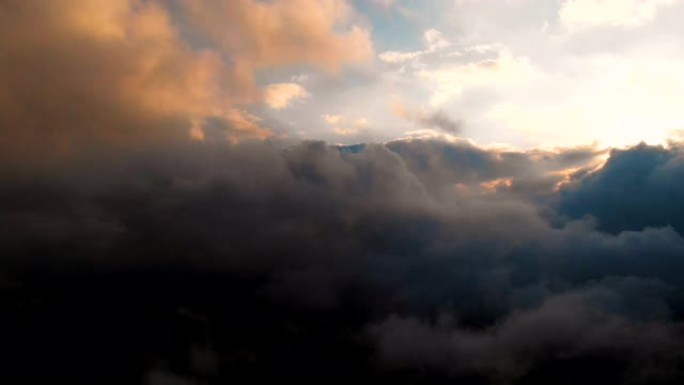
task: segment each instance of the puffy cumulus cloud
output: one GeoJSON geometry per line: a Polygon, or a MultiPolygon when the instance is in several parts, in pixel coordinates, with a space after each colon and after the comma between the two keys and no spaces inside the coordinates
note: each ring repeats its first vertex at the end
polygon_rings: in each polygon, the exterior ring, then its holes
{"type": "Polygon", "coordinates": [[[282,109],[287,107],[292,101],[301,100],[309,97],[310,95],[305,88],[298,84],[294,83],[277,83],[275,84],[271,84],[265,87],[264,94],[265,101],[272,109],[282,109]]]}
{"type": "Polygon", "coordinates": [[[64,375],[96,382],[207,383],[291,376],[305,383],[326,380],[341,384],[362,376],[382,382],[459,380],[464,383],[547,383],[552,378],[569,378],[576,382],[672,383],[681,379],[684,303],[684,238],[665,222],[647,223],[651,227],[611,233],[601,231],[601,219],[571,218],[555,209],[559,201],[571,201],[574,188],[602,190],[599,182],[616,174],[616,164],[639,176],[659,165],[657,178],[676,180],[678,147],[633,149],[614,153],[604,168],[592,170],[602,151],[592,148],[525,151],[487,150],[470,144],[419,140],[332,147],[322,142],[307,142],[285,148],[263,141],[244,141],[237,144],[206,140],[146,148],[116,149],[21,174],[3,175],[0,190],[1,307],[8,310],[0,321],[3,344],[0,371],[3,375],[64,375]],[[578,169],[560,191],[530,182],[566,169],[578,169]],[[480,184],[506,178],[512,183],[493,190],[480,184]]]}
{"type": "Polygon", "coordinates": [[[189,11],[191,20],[213,40],[219,43],[235,56],[236,60],[244,61],[257,68],[303,63],[309,63],[321,66],[329,70],[338,70],[342,63],[365,63],[373,57],[373,49],[369,30],[354,22],[356,17],[354,10],[346,0],[301,0],[289,1],[279,0],[268,2],[253,0],[221,0],[210,2],[184,1],[185,5],[189,11]]]}
{"type": "Polygon", "coordinates": [[[225,62],[216,51],[192,49],[184,42],[171,22],[169,13],[160,3],[129,0],[116,0],[111,2],[27,1],[8,1],[1,4],[0,49],[3,53],[3,65],[0,71],[0,126],[2,130],[2,150],[5,155],[47,154],[71,152],[77,147],[107,143],[129,144],[141,141],[186,137],[190,121],[200,122],[208,118],[225,120],[230,128],[227,135],[233,137],[263,137],[269,132],[253,123],[239,105],[258,101],[258,93],[249,69],[225,62]]]}
{"type": "Polygon", "coordinates": [[[255,70],[293,64],[309,64],[336,71],[345,63],[362,62],[373,56],[369,31],[356,24],[353,7],[345,1],[302,1],[294,2],[230,1],[174,3],[134,0],[82,3],[66,0],[46,1],[5,1],[0,7],[0,48],[3,64],[0,70],[0,146],[5,163],[18,159],[50,162],[57,154],[64,155],[103,145],[127,146],[185,139],[189,136],[198,140],[207,138],[235,140],[268,137],[271,132],[253,110],[260,102],[279,110],[309,94],[304,88],[294,83],[276,83],[260,89],[255,80],[255,70]],[[216,42],[202,40],[200,31],[217,38],[216,42]]]}
{"type": "Polygon", "coordinates": [[[630,0],[569,0],[562,3],[559,9],[559,14],[560,22],[567,28],[571,30],[580,30],[595,27],[637,27],[652,21],[661,9],[678,1],[676,0],[648,0],[644,1],[630,0]]]}

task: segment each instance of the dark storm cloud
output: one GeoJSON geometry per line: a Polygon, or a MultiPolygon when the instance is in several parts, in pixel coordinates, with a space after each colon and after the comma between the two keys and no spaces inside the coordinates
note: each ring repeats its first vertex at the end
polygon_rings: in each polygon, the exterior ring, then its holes
{"type": "Polygon", "coordinates": [[[641,147],[614,153],[605,168],[582,176],[558,193],[549,187],[517,191],[456,188],[504,178],[519,180],[543,180],[547,174],[592,163],[600,151],[589,149],[525,152],[487,151],[468,144],[416,141],[339,148],[313,141],[283,149],[262,140],[234,145],[215,143],[182,143],[144,150],[114,150],[45,169],[5,176],[0,187],[2,269],[11,285],[3,286],[4,304],[20,310],[3,320],[9,342],[33,335],[20,352],[3,351],[21,364],[2,368],[13,375],[35,364],[51,374],[69,374],[102,379],[102,373],[113,372],[152,383],[230,380],[243,377],[288,376],[347,379],[365,375],[383,381],[406,377],[429,381],[456,377],[464,381],[523,383],[543,382],[559,376],[588,381],[597,364],[607,382],[681,379],[676,363],[681,361],[681,318],[684,313],[684,239],[670,227],[654,227],[613,234],[599,231],[595,220],[555,215],[547,202],[564,206],[579,189],[600,191],[601,183],[615,173],[616,163],[639,174],[653,169],[642,158],[661,165],[654,181],[677,175],[677,149],[641,147]],[[633,362],[649,362],[647,369],[635,371],[633,362]],[[50,328],[62,330],[58,337],[50,337],[50,328]]]}
{"type": "Polygon", "coordinates": [[[628,150],[613,150],[609,160],[601,172],[593,174],[581,179],[573,186],[564,190],[558,207],[561,212],[573,217],[590,215],[596,218],[601,229],[615,233],[627,230],[640,230],[646,227],[654,227],[671,226],[681,234],[684,230],[684,218],[681,214],[684,210],[684,166],[684,152],[677,146],[667,149],[660,147],[641,144],[628,150]]]}
{"type": "MultiPolygon", "coordinates": [[[[414,366],[426,371],[443,370],[455,376],[480,375],[493,381],[536,383],[558,382],[560,373],[565,377],[560,381],[588,383],[629,383],[669,381],[684,378],[684,372],[677,365],[684,357],[684,350],[674,337],[682,338],[681,327],[656,319],[630,318],[618,312],[606,310],[610,307],[634,307],[627,302],[633,300],[628,295],[648,290],[651,283],[630,279],[625,279],[591,286],[587,288],[549,297],[538,307],[520,310],[505,317],[496,324],[483,330],[476,330],[458,325],[457,319],[449,314],[442,314],[432,323],[413,317],[392,316],[370,328],[370,333],[377,339],[382,358],[387,364],[395,367],[414,366]]],[[[654,301],[654,316],[662,305],[659,299],[644,298],[645,302],[654,301]]]]}

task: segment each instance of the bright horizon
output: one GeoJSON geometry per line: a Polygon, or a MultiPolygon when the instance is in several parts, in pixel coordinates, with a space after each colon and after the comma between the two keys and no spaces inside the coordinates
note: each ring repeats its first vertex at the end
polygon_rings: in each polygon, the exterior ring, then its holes
{"type": "MultiPolygon", "coordinates": [[[[44,99],[33,104],[57,125],[66,128],[59,133],[60,146],[71,147],[86,134],[102,142],[130,141],[130,135],[107,123],[85,133],[59,108],[65,94],[74,93],[83,100],[101,100],[106,107],[91,117],[96,122],[110,112],[135,110],[141,118],[174,121],[174,128],[195,139],[232,140],[269,137],[287,141],[314,139],[336,143],[385,142],[401,138],[449,137],[470,140],[484,147],[500,146],[523,149],[584,146],[623,147],[640,143],[665,144],[669,138],[681,138],[684,121],[680,100],[684,100],[684,45],[681,40],[684,2],[674,0],[458,1],[371,0],[169,1],[118,0],[60,7],[55,1],[36,14],[43,29],[35,30],[18,18],[3,19],[3,43],[7,63],[5,73],[14,77],[12,85],[30,99],[30,87],[45,89],[44,99]],[[59,77],[48,76],[57,70],[59,77]]],[[[5,120],[17,132],[12,139],[31,140],[19,128],[36,124],[19,106],[9,103],[5,120]]],[[[145,136],[150,127],[132,130],[133,136],[145,136]]],[[[28,18],[33,2],[19,6],[28,18]]]]}
{"type": "MultiPolygon", "coordinates": [[[[684,4],[676,1],[598,1],[594,0],[485,2],[479,1],[448,1],[373,0],[353,2],[345,31],[363,31],[372,51],[360,62],[342,63],[340,71],[328,72],[319,68],[292,68],[256,72],[257,82],[268,89],[270,83],[284,83],[262,107],[254,107],[257,115],[281,128],[276,134],[343,143],[392,140],[398,138],[455,135],[485,146],[500,144],[520,148],[571,146],[595,144],[600,147],[623,147],[639,143],[664,144],[684,127],[684,120],[678,100],[684,99],[684,48],[680,38],[684,4]]],[[[353,50],[360,42],[354,41],[348,49],[353,50]]]]}

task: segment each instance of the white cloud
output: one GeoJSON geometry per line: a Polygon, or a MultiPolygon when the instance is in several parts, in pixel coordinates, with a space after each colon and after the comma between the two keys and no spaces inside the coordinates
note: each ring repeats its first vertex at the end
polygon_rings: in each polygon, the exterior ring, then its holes
{"type": "Polygon", "coordinates": [[[340,115],[332,115],[326,114],[322,116],[326,122],[327,123],[333,125],[338,124],[342,121],[343,117],[340,115]]]}
{"type": "Polygon", "coordinates": [[[427,48],[430,53],[436,51],[441,50],[450,46],[450,42],[445,39],[443,33],[438,30],[432,28],[424,32],[424,38],[427,44],[427,48]]]}
{"type": "Polygon", "coordinates": [[[532,78],[542,76],[527,59],[522,57],[515,57],[507,50],[502,50],[497,59],[489,59],[462,64],[444,65],[436,69],[424,69],[419,72],[420,77],[431,82],[434,90],[429,104],[433,107],[441,106],[454,97],[459,97],[467,87],[489,86],[497,88],[527,84],[532,78]]]}
{"type": "Polygon", "coordinates": [[[472,52],[476,52],[482,54],[493,52],[498,52],[503,50],[506,48],[501,44],[475,44],[477,45],[470,46],[465,48],[466,51],[472,52]]]}
{"type": "Polygon", "coordinates": [[[416,58],[423,54],[423,51],[402,52],[398,51],[387,51],[380,54],[379,57],[382,61],[390,63],[400,63],[408,61],[416,58]]]}
{"type": "Polygon", "coordinates": [[[355,119],[341,115],[334,115],[326,114],[322,116],[328,125],[335,126],[331,129],[336,135],[343,136],[352,136],[358,134],[360,130],[364,129],[370,126],[370,120],[364,117],[360,117],[355,119]]]}
{"type": "Polygon", "coordinates": [[[653,20],[660,8],[674,3],[674,0],[568,0],[562,4],[559,10],[559,17],[562,24],[568,29],[572,31],[601,26],[624,27],[637,27],[647,23],[653,20]]]}
{"type": "Polygon", "coordinates": [[[424,128],[422,129],[408,130],[404,132],[403,136],[400,137],[400,139],[425,139],[423,140],[432,139],[441,140],[451,142],[458,142],[463,141],[463,139],[453,134],[444,132],[444,131],[436,129],[428,129],[424,128]]]}
{"type": "Polygon", "coordinates": [[[264,100],[269,107],[279,110],[288,107],[291,102],[295,100],[301,100],[309,97],[310,95],[305,88],[298,84],[294,83],[277,83],[268,85],[264,89],[264,100]]]}
{"type": "Polygon", "coordinates": [[[359,132],[358,128],[342,127],[337,127],[333,128],[333,130],[337,135],[344,136],[350,136],[355,135],[359,132]]]}
{"type": "Polygon", "coordinates": [[[368,127],[370,124],[369,120],[366,118],[359,118],[355,120],[354,124],[358,127],[368,127]]]}

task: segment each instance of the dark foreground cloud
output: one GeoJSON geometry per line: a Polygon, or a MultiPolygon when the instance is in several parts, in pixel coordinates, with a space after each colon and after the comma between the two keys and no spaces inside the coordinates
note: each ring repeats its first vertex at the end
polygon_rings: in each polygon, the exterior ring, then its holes
{"type": "Polygon", "coordinates": [[[559,207],[562,212],[575,217],[586,215],[594,216],[598,220],[600,228],[615,233],[626,230],[639,230],[649,226],[671,226],[681,234],[684,230],[684,202],[681,198],[684,194],[684,153],[680,147],[675,146],[669,149],[642,144],[627,150],[613,150],[609,161],[601,172],[584,178],[575,186],[563,192],[559,207]]]}
{"type": "MultiPolygon", "coordinates": [[[[371,328],[371,334],[375,336],[384,362],[393,367],[417,367],[426,372],[441,370],[455,376],[483,376],[492,382],[549,383],[657,383],[680,378],[684,373],[679,367],[684,354],[680,343],[681,331],[672,324],[650,319],[631,318],[612,308],[633,307],[627,304],[630,294],[644,295],[653,287],[634,279],[623,279],[551,297],[535,308],[516,311],[490,327],[480,330],[459,326],[452,316],[445,313],[430,323],[414,317],[392,316],[371,328]]],[[[651,305],[660,306],[658,298],[637,298],[637,300],[655,301],[651,305]]]]}
{"type": "Polygon", "coordinates": [[[675,210],[681,197],[676,188],[679,148],[638,147],[614,153],[604,168],[590,172],[602,152],[594,148],[521,152],[484,150],[468,144],[431,141],[410,141],[339,148],[311,141],[283,149],[262,140],[235,145],[195,142],[154,148],[118,150],[70,160],[45,168],[3,173],[0,189],[1,320],[0,376],[69,376],[74,382],[172,384],[254,381],[278,378],[344,383],[362,378],[382,383],[460,382],[470,384],[603,383],[676,383],[683,380],[684,243],[675,210]],[[606,188],[610,183],[634,188],[625,202],[606,188]],[[654,220],[647,215],[652,201],[669,208],[654,220]],[[609,215],[605,205],[633,210],[609,215]],[[636,185],[619,177],[647,180],[636,185]]]}

